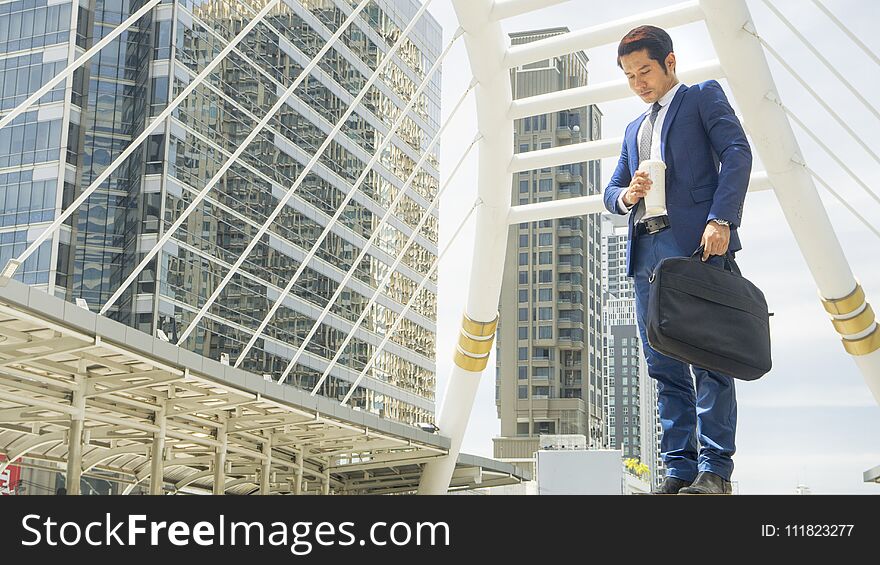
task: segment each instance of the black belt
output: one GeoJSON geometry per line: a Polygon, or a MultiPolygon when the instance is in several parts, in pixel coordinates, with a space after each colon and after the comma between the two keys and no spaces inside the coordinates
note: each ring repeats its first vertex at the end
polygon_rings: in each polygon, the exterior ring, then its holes
{"type": "Polygon", "coordinates": [[[667,214],[662,216],[654,217],[646,219],[637,223],[635,227],[636,235],[653,234],[657,233],[669,227],[670,225],[667,214]]]}

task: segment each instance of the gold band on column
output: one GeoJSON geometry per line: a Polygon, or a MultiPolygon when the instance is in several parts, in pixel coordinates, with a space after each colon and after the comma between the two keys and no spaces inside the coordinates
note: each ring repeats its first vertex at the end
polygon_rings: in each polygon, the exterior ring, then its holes
{"type": "Polygon", "coordinates": [[[478,354],[485,354],[491,351],[494,341],[494,333],[488,339],[482,340],[478,340],[473,338],[462,331],[459,336],[458,346],[463,351],[467,353],[478,354]]]}
{"type": "Polygon", "coordinates": [[[497,315],[492,321],[482,322],[474,320],[464,314],[458,342],[454,357],[455,364],[461,368],[473,372],[480,372],[487,366],[489,355],[493,345],[498,319],[497,315]]]}
{"type": "Polygon", "coordinates": [[[870,305],[865,302],[865,293],[858,281],[854,290],[844,297],[836,299],[822,299],[823,306],[828,313],[832,315],[831,320],[836,331],[843,336],[842,343],[848,353],[855,356],[866,355],[880,349],[880,330],[877,325],[868,335],[855,339],[849,339],[844,336],[857,334],[866,330],[875,322],[875,315],[870,305]],[[845,316],[850,315],[850,317],[843,319],[833,316],[845,316]],[[861,308],[862,310],[853,316],[851,314],[857,312],[861,308]]]}
{"type": "Polygon", "coordinates": [[[832,318],[832,323],[839,334],[846,335],[850,335],[857,334],[867,329],[875,321],[875,316],[870,304],[866,304],[864,309],[858,315],[845,319],[832,318]]]}
{"type": "Polygon", "coordinates": [[[851,355],[856,356],[866,355],[880,349],[880,326],[875,326],[874,330],[868,335],[858,339],[852,340],[844,338],[842,342],[846,351],[851,355]]]}
{"type": "Polygon", "coordinates": [[[489,356],[487,355],[483,357],[473,357],[468,355],[457,348],[455,353],[454,360],[456,365],[465,370],[473,372],[481,372],[487,365],[489,356]]]}
{"type": "Polygon", "coordinates": [[[865,294],[860,284],[856,283],[855,289],[850,293],[842,298],[834,299],[830,299],[822,298],[822,303],[827,313],[834,315],[844,315],[849,314],[857,310],[865,301],[865,294]]]}
{"type": "Polygon", "coordinates": [[[493,336],[497,326],[498,316],[497,316],[492,320],[487,322],[483,322],[472,320],[465,314],[462,321],[462,329],[472,336],[479,337],[493,336]]]}

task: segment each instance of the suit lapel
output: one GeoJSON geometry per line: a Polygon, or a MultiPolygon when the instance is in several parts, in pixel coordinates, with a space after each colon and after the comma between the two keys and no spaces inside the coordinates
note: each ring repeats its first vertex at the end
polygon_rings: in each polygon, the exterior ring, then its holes
{"type": "Polygon", "coordinates": [[[661,159],[665,162],[665,145],[669,129],[679,109],[685,93],[689,87],[686,86],[680,86],[675,94],[664,119],[661,133],[660,150],[661,159]]]}

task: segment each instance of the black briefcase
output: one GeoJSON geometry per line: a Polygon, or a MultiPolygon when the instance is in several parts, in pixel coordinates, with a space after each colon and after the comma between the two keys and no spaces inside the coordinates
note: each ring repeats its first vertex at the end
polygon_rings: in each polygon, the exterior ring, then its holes
{"type": "Polygon", "coordinates": [[[729,254],[724,257],[724,268],[703,262],[700,258],[703,250],[702,246],[690,257],[670,257],[661,261],[652,274],[646,323],[648,340],[653,349],[675,359],[742,380],[757,380],[772,368],[768,308],[763,293],[752,283],[742,276],[737,266],[729,260],[729,254]]]}

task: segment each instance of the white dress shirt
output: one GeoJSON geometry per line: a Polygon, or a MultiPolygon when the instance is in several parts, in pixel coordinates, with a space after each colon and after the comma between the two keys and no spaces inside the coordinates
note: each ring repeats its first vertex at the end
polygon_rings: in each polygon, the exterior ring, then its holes
{"type": "MultiPolygon", "coordinates": [[[[661,106],[653,127],[650,158],[655,159],[662,160],[660,143],[663,125],[669,105],[678,91],[683,85],[676,82],[671,89],[657,101],[661,106]]],[[[649,125],[649,119],[652,109],[654,103],[651,103],[648,109],[637,133],[636,139],[640,140],[643,129],[649,125]]],[[[622,200],[627,190],[623,190],[618,199],[618,208],[621,213],[625,214],[633,207],[628,205],[622,200]]]]}

